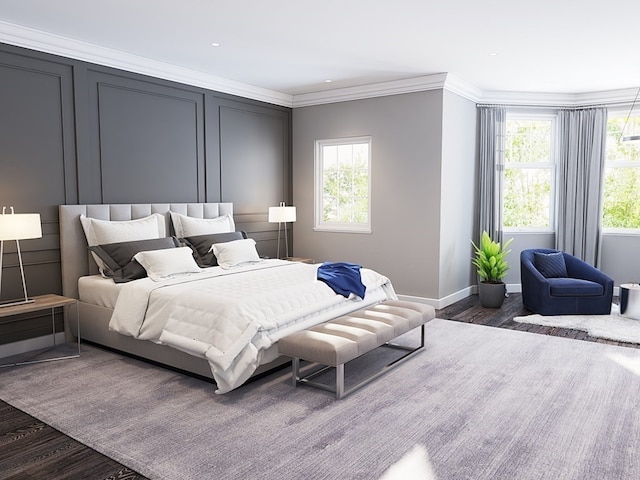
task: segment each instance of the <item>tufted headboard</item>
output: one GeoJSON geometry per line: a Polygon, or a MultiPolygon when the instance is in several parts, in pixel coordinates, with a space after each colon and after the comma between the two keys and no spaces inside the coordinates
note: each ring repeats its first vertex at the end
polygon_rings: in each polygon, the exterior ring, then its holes
{"type": "Polygon", "coordinates": [[[87,246],[86,238],[80,222],[80,215],[103,220],[123,221],[141,218],[157,213],[164,215],[166,224],[166,231],[168,235],[172,234],[172,230],[169,212],[171,211],[197,218],[214,218],[226,214],[233,215],[233,203],[180,203],[176,204],[111,204],[89,205],[59,205],[59,214],[62,279],[63,296],[78,298],[78,279],[82,276],[98,273],[97,267],[91,258],[87,246]]]}

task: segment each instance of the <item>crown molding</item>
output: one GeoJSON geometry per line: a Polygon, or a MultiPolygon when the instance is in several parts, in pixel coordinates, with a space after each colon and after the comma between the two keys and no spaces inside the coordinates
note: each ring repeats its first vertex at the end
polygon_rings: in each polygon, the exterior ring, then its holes
{"type": "Polygon", "coordinates": [[[522,106],[560,107],[575,107],[595,105],[616,105],[631,104],[638,92],[637,88],[572,94],[568,93],[551,93],[484,91],[448,73],[441,73],[404,79],[295,95],[291,95],[235,81],[198,71],[142,57],[22,26],[0,21],[0,42],[48,53],[194,86],[286,107],[294,108],[424,91],[444,89],[476,103],[522,106]]]}
{"type": "Polygon", "coordinates": [[[475,102],[479,101],[482,94],[481,90],[466,82],[448,73],[440,73],[430,75],[364,85],[297,95],[293,99],[293,108],[378,97],[432,90],[445,89],[475,102]]]}
{"type": "Polygon", "coordinates": [[[524,92],[504,92],[492,91],[484,92],[480,99],[480,103],[506,105],[552,107],[578,107],[598,105],[606,105],[627,104],[633,101],[638,91],[637,87],[630,89],[622,89],[606,91],[590,92],[573,94],[567,93],[546,93],[524,92]]]}
{"type": "Polygon", "coordinates": [[[443,89],[447,76],[446,72],[438,74],[370,84],[296,95],[293,98],[293,108],[333,103],[409,93],[420,91],[443,89]]]}
{"type": "Polygon", "coordinates": [[[226,79],[194,70],[99,46],[22,26],[0,21],[0,42],[101,65],[208,89],[287,107],[292,107],[293,97],[287,94],[226,79]]]}

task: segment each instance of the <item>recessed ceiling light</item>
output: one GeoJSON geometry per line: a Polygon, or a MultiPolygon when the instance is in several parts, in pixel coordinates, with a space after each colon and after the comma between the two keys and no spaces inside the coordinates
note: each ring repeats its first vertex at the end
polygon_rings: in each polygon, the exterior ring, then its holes
{"type": "Polygon", "coordinates": [[[333,81],[331,79],[327,79],[323,82],[327,83],[331,83],[333,81]]]}
{"type": "Polygon", "coordinates": [[[211,45],[213,47],[220,47],[220,43],[216,42],[212,42],[211,45]]]}
{"type": "Polygon", "coordinates": [[[487,55],[492,56],[497,56],[498,54],[499,53],[492,52],[487,55]]]}

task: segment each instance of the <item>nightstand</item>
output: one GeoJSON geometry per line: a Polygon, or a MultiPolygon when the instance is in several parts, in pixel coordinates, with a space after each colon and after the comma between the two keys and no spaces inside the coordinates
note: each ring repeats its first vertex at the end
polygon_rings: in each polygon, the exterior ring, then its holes
{"type": "Polygon", "coordinates": [[[285,257],[284,260],[295,262],[313,264],[311,263],[315,263],[313,259],[309,258],[301,257],[285,257]]]}
{"type": "MultiPolygon", "coordinates": [[[[0,318],[41,311],[51,309],[52,331],[52,345],[50,349],[54,349],[56,345],[55,318],[55,309],[77,304],[77,300],[75,299],[53,294],[46,295],[38,296],[33,297],[33,302],[29,303],[0,307],[0,318]]],[[[18,361],[4,364],[0,364],[0,368],[34,363],[38,363],[65,359],[76,358],[80,356],[80,332],[79,313],[76,307],[76,318],[78,331],[77,344],[78,351],[77,354],[65,355],[36,360],[18,361]]],[[[39,351],[37,353],[45,353],[39,351]]]]}

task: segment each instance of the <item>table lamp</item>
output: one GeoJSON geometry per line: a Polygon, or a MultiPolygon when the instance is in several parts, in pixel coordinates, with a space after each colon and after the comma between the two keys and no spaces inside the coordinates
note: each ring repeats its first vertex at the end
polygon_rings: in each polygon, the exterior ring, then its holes
{"type": "Polygon", "coordinates": [[[13,305],[18,305],[27,303],[31,303],[35,300],[28,298],[23,265],[19,243],[20,240],[28,239],[41,238],[42,234],[41,223],[39,214],[15,214],[13,207],[10,207],[11,213],[6,213],[6,207],[3,207],[0,217],[0,294],[1,288],[4,246],[5,241],[15,240],[21,276],[24,295],[24,299],[13,300],[0,302],[0,308],[13,305]]]}
{"type": "Polygon", "coordinates": [[[285,206],[285,202],[280,202],[280,205],[276,207],[269,207],[269,214],[268,221],[271,223],[278,223],[278,233],[277,254],[277,258],[280,258],[280,248],[281,226],[284,222],[285,246],[285,258],[289,256],[288,245],[287,226],[287,222],[296,222],[296,206],[285,206]]]}

